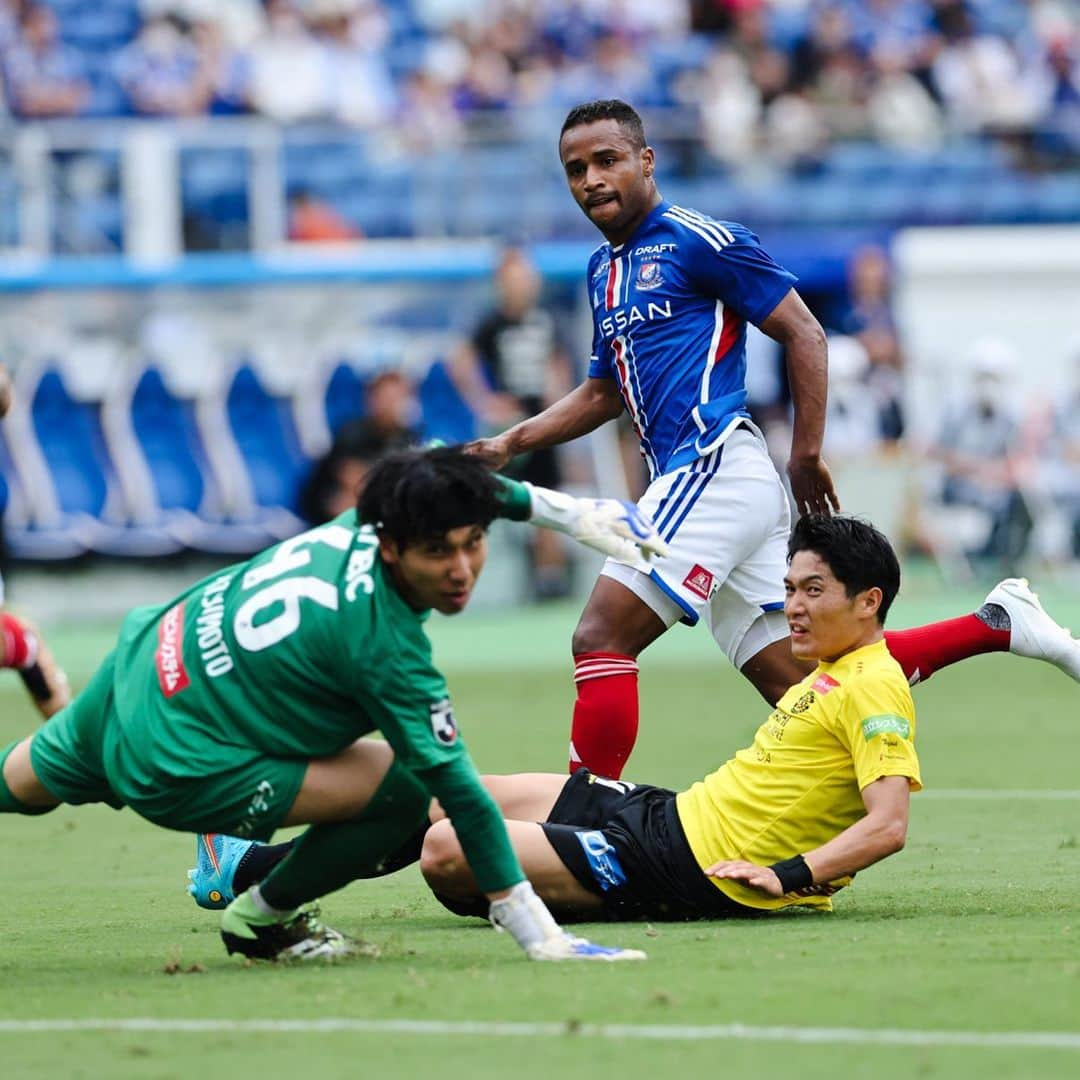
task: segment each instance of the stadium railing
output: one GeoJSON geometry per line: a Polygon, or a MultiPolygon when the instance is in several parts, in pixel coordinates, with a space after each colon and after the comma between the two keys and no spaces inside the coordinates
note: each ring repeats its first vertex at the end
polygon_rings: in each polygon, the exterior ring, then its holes
{"type": "MultiPolygon", "coordinates": [[[[503,236],[530,240],[588,238],[589,227],[567,195],[554,144],[562,114],[539,110],[472,118],[463,145],[439,149],[412,146],[394,132],[361,132],[333,125],[280,126],[254,117],[219,117],[181,121],[125,119],[20,123],[0,131],[0,247],[36,255],[126,253],[139,257],[173,257],[184,251],[219,249],[272,252],[288,242],[290,198],[301,191],[331,206],[348,226],[370,238],[503,236]]],[[[723,218],[748,221],[758,229],[893,229],[904,225],[1080,221],[1080,194],[1076,166],[1022,170],[999,142],[957,134],[940,146],[905,150],[863,140],[838,142],[797,167],[782,167],[761,154],[739,165],[720,164],[703,149],[698,119],[692,110],[656,109],[646,116],[658,151],[658,176],[665,196],[723,218]]]]}

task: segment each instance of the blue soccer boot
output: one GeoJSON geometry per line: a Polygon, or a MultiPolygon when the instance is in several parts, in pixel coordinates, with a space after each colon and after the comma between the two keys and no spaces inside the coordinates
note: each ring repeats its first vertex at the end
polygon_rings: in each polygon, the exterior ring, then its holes
{"type": "Polygon", "coordinates": [[[199,907],[214,910],[225,909],[235,898],[234,877],[239,864],[256,842],[215,833],[197,834],[196,843],[197,866],[188,871],[189,884],[187,890],[199,907]]]}

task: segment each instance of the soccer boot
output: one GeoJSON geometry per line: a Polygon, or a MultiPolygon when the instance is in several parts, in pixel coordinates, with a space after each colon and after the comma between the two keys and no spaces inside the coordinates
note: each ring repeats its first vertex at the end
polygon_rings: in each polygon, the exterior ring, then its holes
{"type": "Polygon", "coordinates": [[[1080,642],[1073,638],[1070,632],[1055,622],[1045,611],[1025,578],[1011,578],[1004,580],[994,587],[986,598],[985,604],[997,604],[1006,611],[1010,620],[1010,652],[1019,656],[1043,660],[1057,667],[1076,681],[1080,681],[1080,642]]]}
{"type": "Polygon", "coordinates": [[[529,947],[526,951],[530,959],[542,961],[579,961],[614,962],[644,960],[648,957],[642,950],[600,946],[582,938],[563,933],[548,938],[541,942],[529,947]]]}
{"type": "Polygon", "coordinates": [[[248,958],[276,961],[334,960],[365,952],[371,954],[371,946],[362,946],[322,923],[316,906],[286,914],[280,918],[260,912],[246,891],[226,907],[221,918],[221,937],[229,954],[239,953],[248,958]]]}
{"type": "Polygon", "coordinates": [[[212,910],[223,909],[234,900],[236,895],[233,883],[236,871],[244,856],[255,845],[254,841],[239,839],[221,834],[210,833],[196,835],[197,866],[188,871],[189,884],[187,890],[198,906],[212,910]]]}

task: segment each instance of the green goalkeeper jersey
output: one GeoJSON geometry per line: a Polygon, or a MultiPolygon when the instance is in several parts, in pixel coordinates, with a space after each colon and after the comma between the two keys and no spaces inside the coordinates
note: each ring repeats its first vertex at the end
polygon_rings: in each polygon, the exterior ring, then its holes
{"type": "Polygon", "coordinates": [[[434,666],[424,623],[430,613],[414,611],[396,589],[379,554],[378,539],[370,526],[357,527],[355,510],[350,512],[198,582],[170,604],[136,609],[124,621],[117,644],[114,687],[119,741],[140,746],[139,759],[153,763],[153,772],[183,778],[213,775],[259,757],[310,759],[337,753],[362,736],[378,730],[388,740],[397,760],[421,779],[454,821],[480,886],[490,892],[524,880],[496,807],[480,783],[457,729],[444,677],[434,666]]]}

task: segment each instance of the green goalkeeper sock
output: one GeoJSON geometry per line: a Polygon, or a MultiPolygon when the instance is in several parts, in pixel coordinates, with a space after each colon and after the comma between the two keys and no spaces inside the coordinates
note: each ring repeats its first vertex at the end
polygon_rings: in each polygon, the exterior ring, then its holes
{"type": "Polygon", "coordinates": [[[260,885],[261,897],[274,909],[289,910],[341,888],[359,878],[377,876],[381,866],[411,838],[427,817],[430,803],[430,794],[406,768],[394,762],[367,807],[353,820],[312,826],[297,841],[291,852],[270,873],[260,885]]]}
{"type": "Polygon", "coordinates": [[[12,793],[3,776],[3,767],[7,759],[15,748],[23,739],[20,738],[0,750],[0,813],[18,813],[30,816],[34,816],[46,813],[56,808],[52,806],[44,807],[32,807],[25,804],[12,793]]]}

